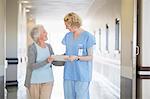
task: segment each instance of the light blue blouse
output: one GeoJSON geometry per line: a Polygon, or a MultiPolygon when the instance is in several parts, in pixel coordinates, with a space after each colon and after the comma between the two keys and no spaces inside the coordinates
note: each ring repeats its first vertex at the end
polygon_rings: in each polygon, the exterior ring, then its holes
{"type": "MultiPolygon", "coordinates": [[[[49,63],[44,66],[38,69],[33,70],[31,77],[31,82],[32,84],[39,83],[44,83],[49,82],[54,80],[52,69],[51,67],[50,69],[50,63],[49,63]]],[[[36,44],[37,51],[37,55],[36,62],[39,62],[44,60],[50,56],[50,53],[48,47],[44,48],[42,48],[36,44]]]]}
{"type": "MultiPolygon", "coordinates": [[[[73,33],[71,32],[67,33],[64,38],[63,37],[62,44],[64,44],[66,47],[66,53],[64,54],[71,56],[69,55],[74,55],[78,56],[78,52],[81,47],[82,49],[82,56],[87,56],[88,54],[88,48],[92,47],[95,43],[95,39],[93,35],[86,31],[85,31],[83,32],[82,32],[78,38],[74,40],[73,35],[73,33]]],[[[77,60],[72,62],[70,61],[66,61],[65,65],[64,66],[64,79],[66,80],[70,80],[87,81],[91,81],[92,75],[92,61],[83,61],[77,60]]],[[[81,55],[81,50],[80,53],[81,55]]]]}

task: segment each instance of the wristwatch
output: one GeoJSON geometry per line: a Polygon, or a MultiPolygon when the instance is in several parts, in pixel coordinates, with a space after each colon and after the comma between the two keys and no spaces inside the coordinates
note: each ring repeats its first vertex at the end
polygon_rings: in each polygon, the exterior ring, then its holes
{"type": "Polygon", "coordinates": [[[77,60],[80,60],[79,55],[77,60]]]}

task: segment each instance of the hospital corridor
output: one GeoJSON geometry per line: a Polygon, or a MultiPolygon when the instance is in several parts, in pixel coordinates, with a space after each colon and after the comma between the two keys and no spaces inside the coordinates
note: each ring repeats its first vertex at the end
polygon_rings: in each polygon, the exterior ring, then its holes
{"type": "MultiPolygon", "coordinates": [[[[53,50],[52,55],[60,60],[61,60],[60,64],[56,64],[51,61],[51,68],[53,73],[54,81],[51,96],[52,97],[48,99],[65,99],[65,93],[64,88],[65,82],[64,78],[71,75],[65,76],[68,61],[61,57],[67,55],[73,51],[75,51],[75,48],[71,48],[70,46],[74,47],[70,37],[68,43],[68,44],[72,44],[67,48],[67,44],[64,39],[67,37],[67,33],[75,33],[73,32],[79,28],[73,28],[73,26],[66,23],[67,22],[65,18],[68,13],[76,13],[80,16],[81,20],[81,28],[90,34],[89,38],[90,40],[90,36],[93,37],[93,41],[87,41],[89,44],[92,42],[92,61],[88,62],[88,65],[92,66],[91,71],[92,74],[91,79],[89,82],[89,95],[90,99],[150,99],[149,88],[150,90],[150,49],[149,45],[150,39],[149,40],[150,34],[150,15],[149,11],[150,7],[150,0],[0,0],[0,99],[30,99],[30,90],[24,86],[26,77],[28,63],[32,60],[28,55],[29,51],[28,47],[35,43],[36,47],[37,47],[38,43],[33,40],[32,33],[34,28],[38,25],[44,27],[44,32],[47,37],[45,41],[46,43],[50,44],[53,50]],[[70,50],[67,52],[68,48],[70,50]]],[[[80,56],[78,51],[78,55],[76,60],[78,64],[81,62],[84,67],[82,60],[82,55],[80,56]]],[[[87,73],[88,69],[84,68],[83,70],[77,70],[82,74],[86,76],[90,76],[90,72],[88,75],[82,73],[87,73]]],[[[81,39],[83,35],[84,31],[74,42],[78,43],[77,41],[81,39]]],[[[34,73],[37,73],[33,70],[30,83],[34,82],[33,77],[32,79],[34,73]]],[[[83,48],[82,54],[84,58],[86,55],[83,48]]],[[[36,56],[36,62],[39,58],[39,55],[36,56]]],[[[41,77],[41,79],[46,78],[45,75],[41,77]]],[[[72,74],[76,73],[74,68],[72,74]]],[[[34,57],[32,53],[30,52],[31,57],[34,57]]],[[[83,88],[79,88],[79,92],[83,88]]],[[[88,48],[87,53],[90,52],[88,48]]],[[[37,48],[37,52],[40,50],[37,48]]]]}

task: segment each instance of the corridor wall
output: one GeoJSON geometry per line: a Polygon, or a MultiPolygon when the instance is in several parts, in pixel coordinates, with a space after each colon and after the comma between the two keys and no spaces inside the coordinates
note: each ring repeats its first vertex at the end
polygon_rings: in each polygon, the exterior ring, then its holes
{"type": "Polygon", "coordinates": [[[5,71],[4,72],[5,64],[5,37],[6,33],[5,28],[5,20],[6,22],[5,17],[5,0],[0,0],[0,97],[3,98],[4,98],[4,79],[5,79],[4,75],[5,71]]]}
{"type": "Polygon", "coordinates": [[[15,84],[15,86],[18,82],[17,81],[17,67],[18,61],[17,52],[18,44],[17,46],[18,37],[17,39],[18,35],[18,0],[6,0],[6,57],[8,61],[8,66],[6,70],[6,85],[9,85],[9,83],[11,84],[15,84]]]}
{"type": "MultiPolygon", "coordinates": [[[[89,27],[89,31],[95,35],[96,41],[96,48],[94,57],[95,63],[97,63],[98,64],[94,66],[94,72],[98,72],[100,76],[101,76],[106,79],[102,80],[107,84],[108,88],[111,88],[112,93],[116,95],[119,99],[120,95],[120,47],[119,50],[115,50],[115,21],[116,19],[120,19],[121,7],[121,0],[106,0],[98,1],[100,0],[95,0],[94,4],[91,7],[88,12],[87,17],[90,21],[91,22],[88,27],[89,27]],[[109,28],[108,32],[108,50],[106,50],[106,26],[110,27],[109,28]],[[99,32],[101,36],[99,42],[99,32]],[[100,42],[101,44],[98,43],[100,42]]],[[[120,44],[120,39],[119,42],[120,44]]]]}
{"type": "Polygon", "coordinates": [[[0,0],[0,76],[3,76],[4,75],[4,71],[5,59],[5,38],[6,34],[5,27],[5,0],[0,0]]]}

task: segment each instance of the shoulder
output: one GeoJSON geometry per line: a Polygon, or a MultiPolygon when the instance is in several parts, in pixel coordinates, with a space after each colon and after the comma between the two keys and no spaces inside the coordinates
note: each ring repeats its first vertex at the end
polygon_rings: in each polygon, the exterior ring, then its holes
{"type": "Polygon", "coordinates": [[[30,54],[34,54],[32,53],[36,54],[37,53],[36,46],[33,42],[32,44],[28,46],[28,53],[30,54]]]}
{"type": "Polygon", "coordinates": [[[65,37],[71,36],[72,32],[67,32],[69,33],[66,33],[65,37]]]}
{"type": "Polygon", "coordinates": [[[96,40],[94,35],[91,33],[86,31],[85,33],[85,37],[86,37],[88,42],[95,44],[96,44],[96,40]]]}
{"type": "Polygon", "coordinates": [[[46,43],[47,46],[51,54],[54,54],[53,50],[50,44],[48,43],[46,43]]]}
{"type": "Polygon", "coordinates": [[[52,48],[51,44],[47,43],[46,44],[49,49],[53,49],[52,48]]]}
{"type": "Polygon", "coordinates": [[[49,47],[50,47],[52,46],[48,43],[45,44],[49,47]]]}
{"type": "Polygon", "coordinates": [[[93,37],[95,36],[91,33],[87,31],[84,31],[84,36],[89,37],[93,37]]]}
{"type": "Polygon", "coordinates": [[[72,32],[67,32],[66,35],[71,35],[72,32]]]}
{"type": "Polygon", "coordinates": [[[36,47],[35,43],[32,43],[32,44],[28,46],[28,50],[35,50],[36,48],[36,47]]]}
{"type": "Polygon", "coordinates": [[[69,33],[66,33],[63,39],[63,42],[65,40],[69,40],[71,38],[72,34],[72,32],[67,32],[69,33]]]}

